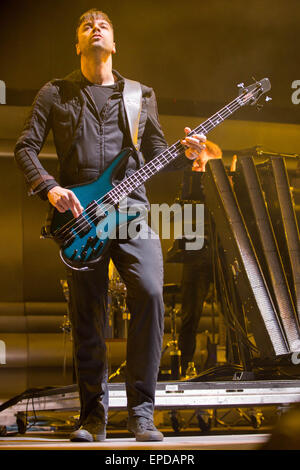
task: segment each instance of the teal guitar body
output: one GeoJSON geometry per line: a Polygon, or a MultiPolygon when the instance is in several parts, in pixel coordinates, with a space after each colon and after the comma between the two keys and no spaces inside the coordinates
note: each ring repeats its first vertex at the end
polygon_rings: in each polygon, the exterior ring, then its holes
{"type": "Polygon", "coordinates": [[[97,262],[105,255],[111,241],[115,236],[117,228],[135,219],[139,214],[130,214],[118,211],[118,201],[113,200],[113,193],[114,187],[113,183],[115,176],[123,165],[125,165],[131,152],[131,149],[124,149],[113,161],[100,177],[91,183],[68,187],[76,195],[85,211],[75,220],[70,210],[62,214],[55,208],[50,229],[51,234],[60,247],[60,255],[64,263],[73,269],[85,269],[97,262]]]}

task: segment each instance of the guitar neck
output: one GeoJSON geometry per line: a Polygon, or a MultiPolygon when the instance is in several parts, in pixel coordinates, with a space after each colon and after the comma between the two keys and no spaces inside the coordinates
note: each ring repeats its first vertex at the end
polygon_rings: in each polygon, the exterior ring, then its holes
{"type": "MultiPolygon", "coordinates": [[[[185,148],[179,140],[150,161],[130,176],[126,178],[109,192],[109,199],[115,204],[116,204],[149,179],[166,167],[173,161],[184,154],[185,148]]],[[[247,93],[246,95],[238,97],[231,102],[189,133],[189,137],[195,134],[203,133],[205,135],[216,127],[240,108],[249,102],[252,98],[252,93],[247,93]]]]}

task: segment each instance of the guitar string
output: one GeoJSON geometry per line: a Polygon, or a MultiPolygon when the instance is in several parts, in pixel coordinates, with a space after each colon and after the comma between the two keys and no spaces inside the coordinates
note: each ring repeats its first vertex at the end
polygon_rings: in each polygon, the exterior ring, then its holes
{"type": "MultiPolygon", "coordinates": [[[[125,191],[127,190],[126,185],[129,184],[129,188],[131,192],[146,181],[155,173],[169,164],[183,154],[185,147],[178,141],[171,146],[130,176],[113,188],[101,198],[95,201],[78,216],[84,219],[78,223],[78,220],[72,219],[54,233],[54,236],[62,236],[65,232],[70,230],[75,227],[77,235],[83,232],[84,227],[90,222],[84,218],[84,213],[88,216],[90,221],[94,222],[98,217],[92,218],[99,209],[104,212],[124,198],[124,191],[121,190],[125,186],[125,191]],[[112,199],[112,204],[101,207],[98,202],[106,203],[103,199],[113,196],[117,196],[118,200],[112,199]],[[149,168],[154,169],[154,173],[146,174],[144,179],[142,174],[142,182],[137,183],[138,174],[146,173],[149,168]],[[158,167],[154,165],[158,159],[159,163],[158,167]],[[166,160],[161,164],[162,158],[166,160]],[[170,153],[175,151],[175,156],[170,153]],[[170,154],[165,157],[165,153],[170,154]],[[130,186],[134,182],[134,187],[130,186]]],[[[189,133],[188,136],[191,136],[200,131],[207,133],[252,99],[257,89],[251,92],[247,92],[243,95],[241,95],[235,99],[189,133]]]]}
{"type": "MultiPolygon", "coordinates": [[[[112,199],[113,204],[111,204],[102,207],[97,203],[101,202],[101,198],[94,202],[89,208],[84,210],[88,216],[91,222],[94,222],[98,217],[92,218],[99,209],[103,212],[109,209],[112,205],[117,203],[124,198],[124,192],[119,186],[123,187],[129,183],[130,193],[139,186],[130,187],[130,185],[133,175],[136,179],[138,177],[137,173],[144,174],[142,177],[142,181],[139,185],[143,184],[152,174],[147,174],[147,169],[154,166],[154,170],[155,172],[166,166],[183,153],[184,148],[180,142],[178,141],[166,150],[152,160],[146,165],[136,172],[130,177],[111,190],[102,197],[102,203],[104,198],[106,198],[117,195],[117,200],[112,199]],[[159,167],[155,167],[155,160],[161,160],[162,156],[166,160],[164,164],[159,163],[159,167]],[[180,154],[174,156],[170,153],[175,150],[180,152],[180,154]],[[163,155],[167,152],[172,159],[168,160],[168,156],[163,155]]],[[[241,97],[238,97],[231,103],[225,107],[192,131],[189,135],[190,136],[196,133],[200,130],[204,131],[207,133],[231,114],[242,106],[235,101],[240,101],[241,97]],[[237,105],[236,109],[230,110],[227,109],[234,104],[237,105]],[[213,123],[211,123],[217,115],[218,119],[213,123]],[[204,126],[207,122],[208,126],[204,126]],[[221,115],[225,113],[224,117],[221,115]]],[[[84,218],[82,213],[81,215],[84,220],[79,222],[73,219],[57,231],[59,232],[64,229],[60,236],[67,230],[71,230],[74,226],[78,235],[83,232],[84,228],[89,222],[84,218]],[[74,225],[67,227],[71,222],[74,225]]],[[[125,187],[125,191],[129,189],[125,187]]],[[[108,204],[104,200],[104,204],[108,204]]]]}
{"type": "MultiPolygon", "coordinates": [[[[123,190],[120,194],[120,187],[131,183],[133,179],[138,177],[137,173],[147,173],[147,169],[154,166],[154,173],[143,175],[147,177],[144,179],[142,175],[143,180],[133,187],[128,186],[131,192],[159,170],[166,166],[183,153],[185,149],[183,145],[178,141],[160,154],[139,170],[135,172],[132,176],[121,182],[119,185],[112,189],[101,198],[96,201],[87,209],[85,209],[81,215],[84,220],[79,223],[74,218],[58,230],[57,233],[63,230],[63,233],[71,230],[74,226],[78,235],[80,235],[89,221],[82,216],[85,211],[92,223],[99,217],[94,213],[101,209],[102,213],[110,209],[113,205],[118,203],[125,195],[123,190]],[[98,203],[103,201],[104,198],[111,197],[112,193],[117,196],[117,200],[112,199],[113,204],[111,204],[101,207],[98,203]],[[164,164],[159,163],[159,167],[155,167],[155,160],[161,160],[161,158],[167,159],[164,164]],[[180,151],[180,154],[173,156],[170,152],[175,150],[176,152],[180,151]],[[170,160],[164,154],[169,153],[170,160]],[[71,226],[67,227],[71,222],[71,226]],[[94,219],[92,217],[96,215],[94,219]]],[[[201,130],[207,133],[209,132],[221,122],[238,109],[249,101],[252,96],[243,103],[240,103],[241,99],[245,97],[247,94],[237,98],[219,111],[206,121],[189,133],[190,137],[201,130]],[[233,108],[234,104],[236,109],[229,109],[229,107],[233,108]]],[[[125,186],[125,190],[129,191],[125,186]]],[[[103,204],[107,204],[105,200],[103,204]]]]}

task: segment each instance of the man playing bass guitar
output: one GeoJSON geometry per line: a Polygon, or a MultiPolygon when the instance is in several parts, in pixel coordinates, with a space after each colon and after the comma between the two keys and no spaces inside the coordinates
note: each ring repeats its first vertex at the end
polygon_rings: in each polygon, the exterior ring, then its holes
{"type": "MultiPolygon", "coordinates": [[[[141,84],[141,105],[136,146],[133,142],[123,96],[125,80],[112,66],[112,58],[116,51],[113,27],[107,15],[101,11],[94,9],[83,14],[78,21],[76,50],[80,60],[80,68],[62,79],[55,79],[44,85],[35,98],[30,114],[15,148],[15,158],[25,177],[29,187],[29,192],[49,201],[61,214],[70,211],[76,220],[84,209],[80,201],[69,187],[86,183],[99,177],[111,163],[114,157],[125,147],[132,147],[133,151],[126,163],[124,170],[126,177],[168,147],[159,123],[155,94],[151,88],[141,84]],[[51,128],[59,161],[59,175],[58,182],[43,168],[38,155],[51,128]]],[[[104,332],[106,319],[106,304],[109,258],[113,260],[127,288],[127,304],[131,315],[127,343],[126,387],[128,406],[128,428],[139,441],[163,440],[163,434],[154,426],[153,419],[155,391],[161,354],[164,321],[163,284],[163,262],[159,238],[151,236],[151,228],[145,223],[141,229],[147,231],[149,236],[113,240],[106,256],[90,270],[83,271],[67,268],[70,294],[70,312],[74,345],[74,353],[81,408],[79,428],[71,434],[71,441],[101,441],[105,439],[108,409],[107,366],[104,332]]],[[[192,160],[199,156],[206,140],[203,134],[188,135],[191,129],[185,128],[185,137],[181,142],[185,149],[186,158],[192,160]]],[[[136,202],[149,205],[143,184],[130,195],[129,204],[136,202]]]]}

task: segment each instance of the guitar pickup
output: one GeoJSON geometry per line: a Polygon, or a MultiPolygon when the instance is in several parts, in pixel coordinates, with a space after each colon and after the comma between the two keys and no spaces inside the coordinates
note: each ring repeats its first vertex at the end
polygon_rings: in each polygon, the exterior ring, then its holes
{"type": "Polygon", "coordinates": [[[76,221],[73,226],[73,228],[76,232],[79,237],[82,238],[89,233],[92,227],[91,226],[84,216],[80,215],[76,220],[76,221]]]}

